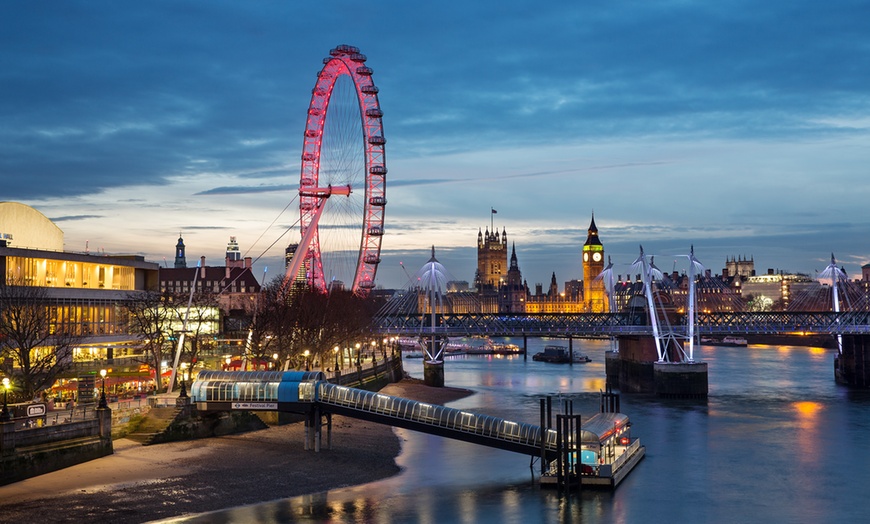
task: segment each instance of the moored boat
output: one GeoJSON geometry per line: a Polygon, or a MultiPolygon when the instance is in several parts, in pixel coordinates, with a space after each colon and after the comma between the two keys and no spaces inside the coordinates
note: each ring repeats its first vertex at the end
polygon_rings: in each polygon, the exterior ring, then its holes
{"type": "Polygon", "coordinates": [[[701,338],[701,343],[708,345],[732,347],[746,347],[748,343],[746,338],[734,336],[725,336],[724,338],[706,337],[701,338]]]}
{"type": "MultiPolygon", "coordinates": [[[[580,447],[568,453],[567,469],[578,476],[583,486],[607,488],[615,488],[641,460],[645,454],[645,448],[641,443],[639,438],[631,438],[629,429],[631,424],[627,415],[620,413],[599,413],[583,421],[580,427],[580,447]]],[[[540,477],[541,486],[556,486],[558,482],[558,461],[553,461],[546,472],[540,477]]]]}
{"type": "Polygon", "coordinates": [[[586,363],[592,361],[587,355],[578,353],[577,351],[573,351],[573,355],[569,352],[568,348],[563,346],[547,345],[542,352],[537,353],[532,357],[534,361],[553,363],[586,363]]]}

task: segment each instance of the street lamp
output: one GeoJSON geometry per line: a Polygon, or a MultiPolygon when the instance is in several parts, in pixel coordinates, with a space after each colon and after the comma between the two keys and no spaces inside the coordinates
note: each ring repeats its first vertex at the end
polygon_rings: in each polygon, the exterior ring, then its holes
{"type": "Polygon", "coordinates": [[[4,397],[2,411],[0,411],[0,422],[9,422],[11,418],[8,408],[7,399],[8,401],[8,391],[10,388],[10,381],[8,377],[4,377],[2,380],[2,384],[4,389],[4,397]]]}
{"type": "Polygon", "coordinates": [[[101,394],[98,406],[98,408],[108,408],[107,402],[105,394],[105,380],[107,373],[106,369],[100,369],[100,373],[102,380],[101,390],[101,394]]]}
{"type": "Polygon", "coordinates": [[[357,355],[356,362],[357,366],[360,366],[360,351],[361,345],[360,343],[356,343],[355,346],[357,355]]]}
{"type": "Polygon", "coordinates": [[[339,352],[339,346],[334,346],[333,350],[335,357],[335,366],[337,372],[340,368],[339,360],[338,356],[339,352]]]}
{"type": "Polygon", "coordinates": [[[303,353],[305,360],[305,369],[306,371],[310,371],[310,367],[309,362],[310,351],[306,349],[303,353]]]}

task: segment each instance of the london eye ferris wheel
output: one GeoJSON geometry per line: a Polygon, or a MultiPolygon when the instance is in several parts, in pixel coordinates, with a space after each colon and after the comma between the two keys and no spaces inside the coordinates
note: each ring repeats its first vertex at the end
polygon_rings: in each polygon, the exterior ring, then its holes
{"type": "Polygon", "coordinates": [[[320,291],[329,291],[340,282],[343,287],[361,295],[374,288],[384,230],[384,212],[386,204],[386,188],[385,141],[377,88],[373,82],[372,69],[365,65],[366,57],[355,46],[339,45],[323,61],[323,68],[318,72],[307,115],[303,146],[299,193],[300,226],[302,239],[285,276],[285,283],[304,274],[309,285],[320,291]]]}

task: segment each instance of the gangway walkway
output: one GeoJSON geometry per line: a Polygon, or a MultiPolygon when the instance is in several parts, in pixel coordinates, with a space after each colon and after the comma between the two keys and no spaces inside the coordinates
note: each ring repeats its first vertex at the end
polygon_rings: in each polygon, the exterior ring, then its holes
{"type": "Polygon", "coordinates": [[[230,411],[234,410],[273,411],[306,414],[337,414],[466,441],[534,456],[542,456],[541,436],[544,435],[543,457],[548,457],[556,452],[557,432],[551,429],[544,432],[537,426],[430,404],[330,383],[322,372],[289,372],[271,371],[237,372],[203,371],[191,387],[191,396],[198,409],[205,411],[230,411]]]}
{"type": "Polygon", "coordinates": [[[462,410],[322,382],[318,386],[318,402],[322,411],[404,428],[533,456],[542,456],[541,438],[544,434],[543,452],[546,458],[552,459],[557,451],[557,432],[551,428],[543,432],[540,426],[510,421],[496,417],[467,412],[462,410]]]}
{"type": "Polygon", "coordinates": [[[228,372],[203,370],[191,387],[191,399],[200,411],[267,411],[305,414],[306,449],[320,450],[321,419],[325,414],[327,421],[327,439],[331,442],[331,416],[336,414],[440,436],[541,458],[543,466],[549,464],[566,451],[591,469],[584,476],[583,483],[595,484],[602,481],[613,487],[643,457],[644,449],[639,440],[630,438],[628,416],[614,412],[602,412],[584,420],[575,437],[539,426],[349,387],[328,382],[322,372],[280,371],[228,372]]]}

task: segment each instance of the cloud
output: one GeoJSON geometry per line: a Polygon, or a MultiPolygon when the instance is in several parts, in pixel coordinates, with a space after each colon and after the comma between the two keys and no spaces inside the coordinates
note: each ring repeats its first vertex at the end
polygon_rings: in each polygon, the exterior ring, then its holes
{"type": "Polygon", "coordinates": [[[195,193],[196,196],[211,195],[223,195],[246,194],[277,192],[286,192],[293,191],[298,189],[298,185],[294,186],[290,185],[272,185],[270,186],[229,186],[212,188],[195,193]]]}
{"type": "Polygon", "coordinates": [[[66,215],[68,216],[63,216],[53,217],[49,219],[53,222],[58,222],[71,221],[93,219],[97,219],[104,218],[103,215],[66,215]]]}

